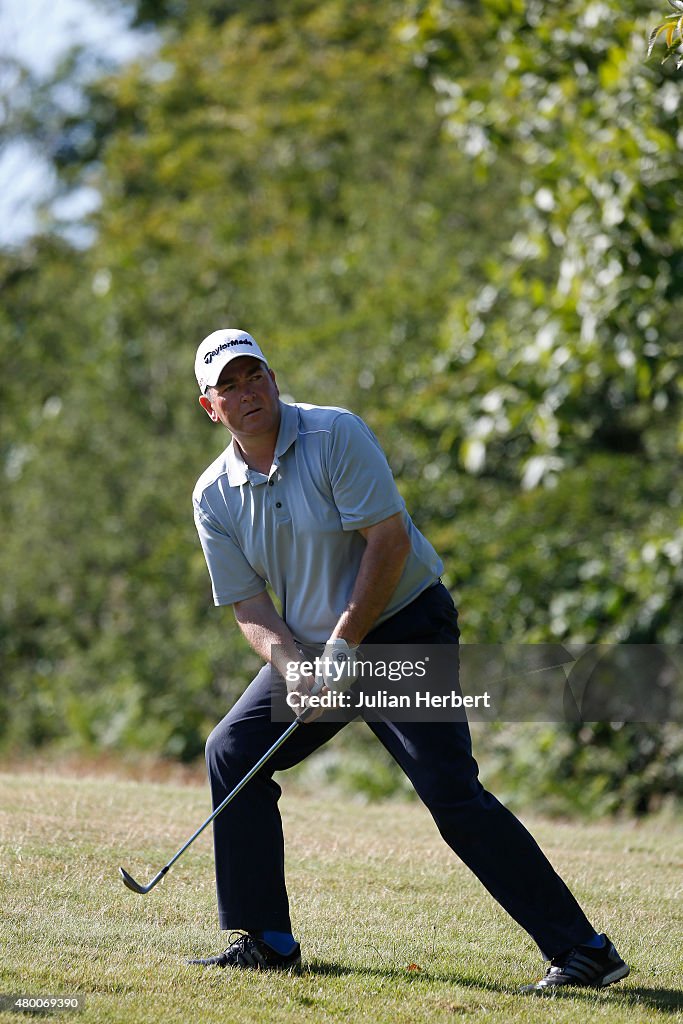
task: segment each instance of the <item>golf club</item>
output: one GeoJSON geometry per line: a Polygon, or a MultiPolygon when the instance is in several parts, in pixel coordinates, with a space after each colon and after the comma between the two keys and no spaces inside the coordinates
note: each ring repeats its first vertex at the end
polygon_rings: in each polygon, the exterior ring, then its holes
{"type": "MultiPolygon", "coordinates": [[[[226,797],[213,812],[147,885],[140,885],[123,867],[119,867],[119,872],[124,885],[130,890],[139,894],[147,894],[161,880],[171,867],[203,831],[238,794],[269,759],[286,741],[305,719],[311,709],[307,708],[304,712],[291,723],[284,732],[226,797]]],[[[312,694],[317,693],[322,688],[321,684],[316,686],[311,690],[312,694]]]]}

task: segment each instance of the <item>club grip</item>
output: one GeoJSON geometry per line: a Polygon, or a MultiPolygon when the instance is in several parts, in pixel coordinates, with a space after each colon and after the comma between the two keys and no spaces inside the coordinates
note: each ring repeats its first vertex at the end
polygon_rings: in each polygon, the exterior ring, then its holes
{"type": "Polygon", "coordinates": [[[322,690],[324,683],[322,678],[316,680],[313,687],[310,692],[311,695],[317,695],[322,690]]]}

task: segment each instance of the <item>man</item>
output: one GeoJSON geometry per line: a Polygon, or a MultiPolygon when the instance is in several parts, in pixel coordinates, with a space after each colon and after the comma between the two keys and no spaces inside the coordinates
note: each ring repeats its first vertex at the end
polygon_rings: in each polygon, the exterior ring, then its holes
{"type": "MultiPolygon", "coordinates": [[[[196,522],[217,605],[232,605],[239,629],[266,664],[207,741],[207,761],[214,808],[281,734],[283,724],[273,721],[271,701],[305,648],[352,657],[357,644],[458,644],[457,611],[439,578],[443,565],[433,548],[412,523],[377,440],[360,418],[343,409],[281,403],[274,373],[254,339],[244,331],[229,329],[213,332],[198,347],[195,364],[201,405],[212,421],[230,430],[232,442],[198,480],[193,497],[196,522]],[[269,584],[282,606],[278,613],[267,591],[269,584]]],[[[524,990],[546,992],[565,985],[604,986],[627,976],[629,969],[606,936],[598,934],[523,825],[480,785],[466,721],[398,722],[380,716],[367,724],[411,780],[445,840],[510,915],[534,938],[550,965],[544,978],[524,990]]],[[[288,970],[300,964],[300,948],[292,933],[284,869],[284,843],[278,805],[280,790],[271,775],[301,761],[337,733],[344,725],[308,708],[303,724],[213,824],[220,928],[242,930],[222,954],[190,961],[194,964],[288,970]]],[[[291,705],[304,709],[316,680],[301,673],[286,687],[295,694],[291,705]]]]}

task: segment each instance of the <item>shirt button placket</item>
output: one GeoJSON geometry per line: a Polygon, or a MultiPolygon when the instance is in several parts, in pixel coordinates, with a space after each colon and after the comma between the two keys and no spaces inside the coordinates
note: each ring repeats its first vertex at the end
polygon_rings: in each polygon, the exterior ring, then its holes
{"type": "MultiPolygon", "coordinates": [[[[268,483],[269,487],[273,487],[275,483],[275,479],[272,476],[268,481],[268,483]]],[[[275,507],[279,509],[280,507],[281,509],[281,502],[277,501],[279,502],[275,502],[275,507]]]]}
{"type": "MultiPolygon", "coordinates": [[[[274,502],[275,509],[280,510],[282,509],[282,502],[278,500],[274,502]]],[[[275,484],[275,478],[271,477],[268,481],[268,485],[272,488],[275,484]]]]}

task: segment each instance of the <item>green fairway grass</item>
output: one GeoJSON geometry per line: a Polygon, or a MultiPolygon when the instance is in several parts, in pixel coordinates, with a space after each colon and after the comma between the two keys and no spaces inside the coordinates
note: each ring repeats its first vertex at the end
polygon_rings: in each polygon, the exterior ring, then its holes
{"type": "MultiPolygon", "coordinates": [[[[580,991],[550,999],[517,995],[517,986],[543,973],[538,953],[530,939],[504,914],[441,840],[427,812],[417,803],[358,804],[286,791],[282,801],[294,929],[302,945],[304,968],[299,976],[202,969],[185,965],[184,956],[218,952],[226,943],[216,924],[210,830],[195,843],[158,887],[145,897],[126,891],[116,871],[123,864],[138,881],[147,882],[210,812],[207,789],[193,785],[141,783],[114,777],[80,777],[6,772],[0,775],[0,834],[2,849],[0,920],[0,994],[82,996],[86,1009],[43,1018],[47,1020],[181,1024],[345,1021],[417,1024],[464,1019],[500,1022],[683,1021],[683,957],[681,953],[681,871],[683,827],[670,817],[635,823],[528,822],[550,858],[571,885],[597,927],[606,929],[632,967],[629,979],[604,991],[580,991]]],[[[2,1023],[22,1019],[20,1014],[3,1011],[2,1023]]]]}

